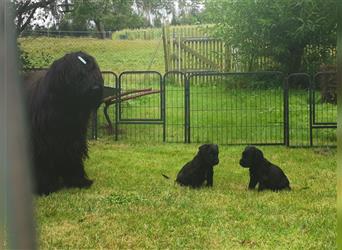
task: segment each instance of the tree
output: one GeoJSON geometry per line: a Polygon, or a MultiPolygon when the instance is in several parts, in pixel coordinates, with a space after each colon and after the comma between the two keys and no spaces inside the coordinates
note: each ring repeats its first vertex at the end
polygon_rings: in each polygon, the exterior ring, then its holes
{"type": "Polygon", "coordinates": [[[100,38],[105,38],[105,32],[103,21],[104,17],[108,15],[112,6],[112,0],[99,0],[95,1],[91,0],[74,0],[74,8],[72,12],[69,17],[74,25],[81,27],[86,27],[88,22],[92,21],[94,22],[100,38]]]}
{"type": "MultiPolygon", "coordinates": [[[[14,0],[13,3],[14,8],[16,12],[16,20],[17,33],[20,34],[30,25],[33,19],[37,18],[35,15],[39,9],[51,10],[55,10],[56,8],[57,0],[39,0],[41,1],[35,0],[14,0]]],[[[48,17],[47,16],[47,12],[39,17],[43,19],[48,17]]]]}
{"type": "Polygon", "coordinates": [[[179,24],[195,24],[200,23],[202,22],[201,18],[201,14],[202,12],[201,7],[203,4],[203,0],[177,0],[178,10],[179,8],[179,13],[178,20],[179,24]]]}
{"type": "Polygon", "coordinates": [[[336,46],[336,29],[337,25],[336,0],[288,0],[284,1],[264,0],[246,0],[242,1],[230,0],[207,0],[205,4],[207,20],[216,23],[215,30],[216,35],[224,39],[227,43],[236,48],[243,54],[252,58],[260,56],[268,56],[281,65],[283,70],[287,72],[299,72],[302,68],[302,61],[305,47],[309,45],[315,45],[323,47],[332,46],[336,46]]]}
{"type": "Polygon", "coordinates": [[[170,7],[173,3],[172,1],[158,0],[134,0],[134,3],[137,9],[138,13],[139,13],[145,17],[147,21],[149,26],[153,26],[153,17],[155,17],[159,20],[163,15],[162,11],[165,10],[169,9],[170,7]]]}
{"type": "Polygon", "coordinates": [[[96,0],[98,1],[90,0],[73,0],[73,11],[64,17],[61,23],[63,27],[73,30],[87,30],[91,29],[91,24],[95,24],[95,29],[100,33],[100,38],[104,38],[105,30],[109,30],[114,31],[126,28],[139,28],[144,26],[144,18],[134,12],[132,7],[133,3],[133,0],[96,0]]]}

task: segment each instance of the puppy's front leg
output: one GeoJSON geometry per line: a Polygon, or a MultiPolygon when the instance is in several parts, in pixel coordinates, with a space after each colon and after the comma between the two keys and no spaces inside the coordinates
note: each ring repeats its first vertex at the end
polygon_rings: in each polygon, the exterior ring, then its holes
{"type": "Polygon", "coordinates": [[[250,188],[250,190],[255,188],[258,182],[257,178],[252,174],[250,174],[250,179],[248,187],[249,190],[250,188]]]}
{"type": "Polygon", "coordinates": [[[212,187],[213,185],[213,167],[210,167],[207,172],[207,187],[212,187]]]}

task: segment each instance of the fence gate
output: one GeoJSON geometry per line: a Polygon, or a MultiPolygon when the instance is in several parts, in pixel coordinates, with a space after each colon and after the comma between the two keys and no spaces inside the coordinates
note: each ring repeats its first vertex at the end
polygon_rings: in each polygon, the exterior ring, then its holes
{"type": "Polygon", "coordinates": [[[287,111],[286,118],[288,122],[287,137],[288,138],[287,143],[288,146],[328,146],[335,145],[336,141],[336,135],[335,130],[337,126],[336,83],[332,83],[332,88],[330,83],[336,80],[336,72],[318,72],[313,78],[309,75],[305,73],[294,73],[289,75],[287,79],[287,111]]]}
{"type": "Polygon", "coordinates": [[[162,75],[158,72],[154,71],[127,71],[120,74],[118,84],[119,93],[116,109],[116,129],[115,133],[116,139],[132,137],[135,139],[154,138],[162,138],[165,128],[165,100],[164,96],[162,75]]]}
{"type": "Polygon", "coordinates": [[[310,146],[317,145],[328,144],[334,144],[334,141],[336,141],[337,115],[337,77],[335,71],[329,71],[325,72],[319,72],[313,76],[313,82],[311,85],[311,113],[312,111],[310,126],[310,133],[312,136],[310,142],[310,146]]]}
{"type": "Polygon", "coordinates": [[[165,67],[166,71],[173,71],[175,70],[187,73],[202,71],[222,72],[228,69],[225,56],[226,52],[226,49],[222,40],[212,37],[208,37],[208,35],[203,28],[198,27],[192,28],[183,28],[177,27],[169,28],[163,27],[163,39],[164,51],[165,67]]]}

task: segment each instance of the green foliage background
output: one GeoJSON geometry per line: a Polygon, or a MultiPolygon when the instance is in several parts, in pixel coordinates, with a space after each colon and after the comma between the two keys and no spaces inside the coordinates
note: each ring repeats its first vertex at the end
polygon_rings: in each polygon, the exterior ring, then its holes
{"type": "Polygon", "coordinates": [[[336,47],[336,31],[337,23],[336,0],[288,0],[284,1],[262,0],[255,1],[251,0],[242,1],[226,0],[208,0],[206,3],[206,16],[208,22],[212,22],[216,24],[214,33],[235,48],[239,49],[239,53],[243,54],[252,63],[254,59],[263,56],[269,56],[281,66],[281,70],[285,72],[301,72],[303,69],[303,63],[304,48],[309,45],[312,46],[318,46],[322,48],[315,53],[315,57],[321,62],[327,63],[327,48],[332,47],[336,47]]]}

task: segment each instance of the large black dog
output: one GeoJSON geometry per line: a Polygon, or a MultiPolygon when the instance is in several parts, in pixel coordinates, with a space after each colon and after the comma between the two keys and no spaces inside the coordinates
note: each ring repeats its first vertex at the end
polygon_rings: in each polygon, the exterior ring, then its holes
{"type": "Polygon", "coordinates": [[[259,182],[258,191],[260,191],[267,189],[275,191],[286,189],[290,190],[289,181],[282,169],[268,161],[268,160],[264,158],[262,151],[257,148],[253,146],[247,146],[243,152],[242,157],[240,161],[240,165],[245,168],[249,168],[250,177],[250,181],[248,187],[250,189],[254,189],[259,182]]]}
{"type": "Polygon", "coordinates": [[[193,159],[193,160],[185,164],[177,175],[176,182],[184,186],[189,186],[193,188],[197,188],[202,186],[205,180],[208,187],[213,186],[213,166],[218,164],[219,160],[218,156],[219,152],[218,145],[214,144],[205,144],[200,146],[197,155],[193,159]]]}
{"type": "Polygon", "coordinates": [[[88,155],[88,151],[86,135],[88,122],[92,110],[96,109],[101,102],[103,89],[103,79],[97,63],[93,57],[83,52],[69,53],[54,62],[48,70],[35,71],[24,75],[24,82],[27,93],[27,99],[30,127],[31,125],[31,138],[36,192],[39,194],[48,194],[57,190],[63,187],[76,187],[83,188],[91,186],[93,181],[88,178],[85,172],[83,162],[88,155]]]}

